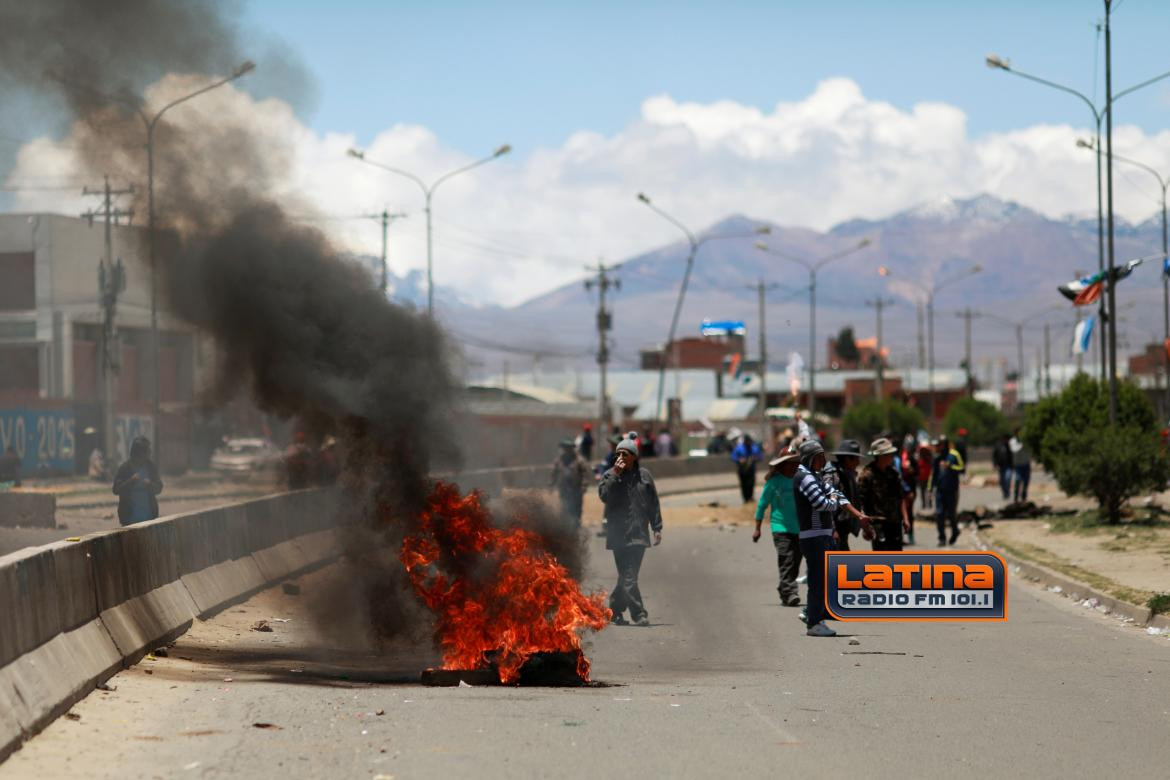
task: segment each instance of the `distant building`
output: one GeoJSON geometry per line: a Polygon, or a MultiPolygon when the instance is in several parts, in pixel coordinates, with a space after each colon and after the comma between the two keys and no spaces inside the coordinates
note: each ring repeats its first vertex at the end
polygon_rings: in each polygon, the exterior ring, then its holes
{"type": "MultiPolygon", "coordinates": [[[[0,446],[15,445],[28,471],[70,472],[83,469],[90,451],[104,440],[100,403],[101,373],[100,340],[103,320],[98,287],[99,261],[105,256],[104,224],[55,214],[0,214],[0,446]]],[[[145,245],[142,227],[113,227],[113,254],[124,262],[126,285],[118,299],[116,322],[118,336],[115,427],[117,446],[112,461],[124,457],[130,441],[137,435],[152,436],[153,356],[150,329],[150,279],[143,256],[145,245]]],[[[209,345],[197,338],[192,328],[168,316],[164,295],[160,297],[160,393],[164,430],[163,465],[172,471],[186,467],[190,434],[190,409],[204,368],[212,364],[209,345]]]]}
{"type": "MultiPolygon", "coordinates": [[[[838,338],[829,338],[827,342],[827,349],[828,367],[833,370],[847,370],[872,369],[876,364],[875,355],[877,351],[877,338],[858,339],[854,342],[859,356],[854,360],[847,360],[838,353],[838,338]]],[[[890,349],[884,345],[881,351],[883,367],[889,367],[890,349]]]]}
{"type": "Polygon", "coordinates": [[[688,337],[677,339],[665,348],[661,347],[642,350],[640,363],[642,370],[657,370],[661,367],[664,353],[670,353],[669,368],[718,370],[734,355],[738,354],[742,356],[745,350],[744,334],[730,334],[719,336],[688,337]]]}

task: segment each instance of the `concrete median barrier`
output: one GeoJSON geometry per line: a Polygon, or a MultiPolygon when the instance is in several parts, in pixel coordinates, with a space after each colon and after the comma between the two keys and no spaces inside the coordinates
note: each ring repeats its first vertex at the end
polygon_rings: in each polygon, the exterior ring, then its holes
{"type": "Polygon", "coordinates": [[[182,634],[192,623],[281,580],[326,563],[337,555],[337,542],[331,529],[335,501],[332,490],[307,490],[170,517],[112,531],[92,534],[74,542],[60,542],[0,557],[0,760],[120,669],[134,663],[152,649],[182,634]]]}

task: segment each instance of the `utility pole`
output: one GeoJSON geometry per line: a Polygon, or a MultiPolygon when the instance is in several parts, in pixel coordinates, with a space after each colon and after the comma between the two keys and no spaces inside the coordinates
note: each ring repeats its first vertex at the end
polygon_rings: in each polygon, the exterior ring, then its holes
{"type": "Polygon", "coordinates": [[[964,320],[965,328],[965,355],[964,362],[965,366],[966,388],[968,396],[973,396],[974,388],[972,369],[972,327],[971,323],[972,319],[982,316],[979,312],[975,311],[969,307],[955,314],[964,320]]]}
{"type": "Polygon", "coordinates": [[[917,328],[917,345],[919,369],[926,369],[926,351],[924,335],[924,321],[925,315],[923,302],[920,300],[916,302],[917,328]]]}
{"type": "Polygon", "coordinates": [[[1051,395],[1051,380],[1050,361],[1051,357],[1050,348],[1050,327],[1048,323],[1044,323],[1043,329],[1044,335],[1044,383],[1045,395],[1051,395]]]}
{"type": "Polygon", "coordinates": [[[756,290],[758,298],[759,342],[759,372],[760,384],[758,398],[760,421],[760,445],[766,448],[770,443],[771,438],[767,413],[767,384],[766,380],[767,370],[766,321],[766,291],[780,286],[775,283],[768,284],[761,278],[757,283],[748,287],[756,290]]]}
{"type": "Polygon", "coordinates": [[[98,267],[99,298],[102,311],[102,328],[99,349],[100,380],[99,393],[102,412],[102,449],[107,465],[112,466],[115,460],[116,436],[115,432],[117,387],[115,380],[120,367],[119,343],[116,326],[116,309],[118,296],[125,288],[124,268],[120,257],[115,264],[112,246],[112,223],[122,217],[130,218],[134,212],[115,207],[112,200],[117,196],[134,193],[132,185],[122,189],[112,189],[109,178],[105,176],[102,188],[83,188],[82,194],[88,196],[101,196],[103,200],[101,209],[91,209],[83,214],[92,226],[95,217],[103,217],[105,225],[105,254],[98,267]]]}
{"type": "Polygon", "coordinates": [[[602,440],[607,438],[610,425],[610,419],[608,403],[607,370],[609,355],[607,332],[612,330],[612,311],[606,308],[606,297],[609,289],[621,290],[620,280],[611,276],[613,269],[600,260],[596,267],[587,267],[588,271],[596,273],[596,279],[590,278],[585,281],[585,290],[591,290],[596,287],[599,293],[599,303],[596,321],[599,341],[597,357],[600,373],[600,380],[598,400],[598,427],[595,439],[600,449],[602,440]]]}
{"type": "Polygon", "coordinates": [[[866,301],[866,305],[873,307],[876,313],[876,339],[875,362],[875,397],[878,402],[882,401],[884,396],[884,362],[882,357],[883,341],[883,307],[896,304],[896,300],[883,298],[879,296],[874,300],[866,301]]]}
{"type": "MultiPolygon", "coordinates": [[[[1106,288],[1109,332],[1108,336],[1109,418],[1112,425],[1116,424],[1118,411],[1116,307],[1115,284],[1115,265],[1113,189],[1113,151],[1112,136],[1113,118],[1112,114],[1113,100],[1111,75],[1111,29],[1110,18],[1112,0],[1104,0],[1105,15],[1104,23],[1106,113],[1107,241],[1107,265],[1106,288]]],[[[1117,518],[1111,515],[1110,522],[1116,522],[1117,518]]]]}
{"type": "Polygon", "coordinates": [[[380,213],[367,216],[380,222],[381,228],[381,257],[379,290],[385,295],[388,287],[388,231],[389,223],[396,219],[404,218],[408,215],[402,212],[390,213],[384,208],[380,213]]]}

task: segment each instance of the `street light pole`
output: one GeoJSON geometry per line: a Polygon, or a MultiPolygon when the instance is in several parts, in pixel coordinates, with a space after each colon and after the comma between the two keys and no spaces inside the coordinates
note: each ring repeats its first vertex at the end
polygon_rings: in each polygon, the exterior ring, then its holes
{"type": "MultiPolygon", "coordinates": [[[[1113,159],[1128,163],[1149,173],[1157,180],[1160,191],[1160,198],[1162,229],[1162,250],[1163,266],[1162,273],[1164,333],[1163,366],[1164,374],[1170,379],[1170,358],[1165,349],[1166,342],[1170,342],[1170,276],[1166,272],[1166,261],[1168,257],[1167,215],[1167,197],[1170,186],[1170,177],[1165,177],[1152,167],[1134,159],[1114,154],[1113,159]]],[[[1099,148],[1094,149],[1090,144],[1082,140],[1078,140],[1077,145],[1082,148],[1093,149],[1096,153],[1099,166],[1102,153],[1099,148]]],[[[1165,407],[1170,411],[1170,381],[1167,381],[1165,407]]]]}
{"type": "Polygon", "coordinates": [[[1105,281],[1105,288],[1108,299],[1107,306],[1110,316],[1108,324],[1109,336],[1109,418],[1111,424],[1116,424],[1118,407],[1117,390],[1117,377],[1116,302],[1114,273],[1115,263],[1115,231],[1113,198],[1112,135],[1113,119],[1112,110],[1111,29],[1110,17],[1112,0],[1104,0],[1105,14],[1104,28],[1105,46],[1106,130],[1106,177],[1107,207],[1107,275],[1105,281]]]}
{"type": "Polygon", "coordinates": [[[876,400],[882,401],[884,396],[884,365],[882,357],[883,339],[883,309],[887,306],[896,304],[895,299],[887,299],[879,296],[874,300],[865,303],[875,308],[876,314],[875,391],[876,400]]]}
{"type": "Polygon", "coordinates": [[[488,156],[440,176],[429,185],[413,173],[369,159],[363,150],[352,148],[347,151],[348,155],[367,164],[409,179],[419,186],[424,195],[424,208],[426,220],[427,274],[427,316],[433,316],[434,310],[432,203],[433,194],[440,184],[457,175],[471,170],[509,153],[511,149],[511,145],[503,144],[488,156]]]}
{"type": "Polygon", "coordinates": [[[812,261],[770,248],[765,242],[755,243],[756,248],[769,254],[798,263],[807,269],[809,274],[810,312],[810,342],[808,367],[809,379],[808,400],[810,424],[815,428],[816,396],[815,376],[816,372],[816,297],[817,275],[822,268],[829,263],[863,249],[872,243],[869,238],[864,238],[856,244],[846,249],[812,261]]]}
{"type": "Polygon", "coordinates": [[[699,238],[681,222],[654,204],[645,193],[637,193],[637,199],[658,215],[678,228],[686,236],[689,246],[684,273],[673,312],[667,340],[659,360],[659,373],[654,414],[655,424],[669,418],[662,408],[665,374],[668,361],[667,354],[670,353],[670,362],[677,363],[677,349],[675,338],[682,307],[688,287],[698,249],[707,241],[743,238],[770,233],[770,228],[765,225],[759,226],[750,234],[706,235],[699,238]]]}
{"type": "Polygon", "coordinates": [[[231,74],[166,104],[152,116],[148,116],[140,105],[133,106],[146,129],[148,222],[148,260],[150,267],[151,334],[153,388],[152,409],[152,429],[155,451],[161,465],[163,461],[160,408],[161,385],[160,344],[158,325],[158,275],[156,265],[156,217],[154,187],[154,147],[155,131],[163,115],[171,109],[193,98],[236,80],[254,69],[256,65],[249,60],[237,67],[231,74]]]}

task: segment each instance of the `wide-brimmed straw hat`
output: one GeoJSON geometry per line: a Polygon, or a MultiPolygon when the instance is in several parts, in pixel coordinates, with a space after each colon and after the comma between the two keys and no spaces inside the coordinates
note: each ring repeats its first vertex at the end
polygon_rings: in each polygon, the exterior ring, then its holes
{"type": "Polygon", "coordinates": [[[887,438],[878,438],[872,442],[869,454],[873,457],[878,457],[884,455],[897,454],[898,450],[887,438]]]}
{"type": "Polygon", "coordinates": [[[798,460],[800,457],[800,453],[790,448],[786,448],[779,456],[773,459],[768,462],[769,467],[775,467],[783,463],[794,460],[798,460]]]}

